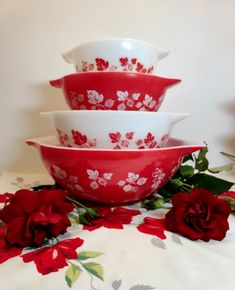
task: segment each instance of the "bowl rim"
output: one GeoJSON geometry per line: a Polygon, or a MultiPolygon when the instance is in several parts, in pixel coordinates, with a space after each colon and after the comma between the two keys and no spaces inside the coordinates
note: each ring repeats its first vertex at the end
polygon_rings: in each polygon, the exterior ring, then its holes
{"type": "Polygon", "coordinates": [[[174,150],[182,148],[194,148],[198,150],[199,150],[206,147],[206,145],[200,144],[197,142],[187,140],[183,139],[173,138],[169,138],[169,141],[166,143],[173,142],[178,143],[182,143],[181,145],[167,146],[159,148],[151,149],[123,149],[119,150],[113,149],[105,149],[97,148],[95,149],[87,148],[67,147],[59,144],[59,142],[56,136],[51,135],[49,136],[44,136],[33,138],[28,139],[26,140],[26,144],[38,147],[42,147],[51,148],[58,150],[64,150],[82,152],[104,152],[102,153],[109,152],[115,152],[115,154],[119,153],[120,154],[133,153],[131,152],[139,153],[156,152],[169,150],[174,150]],[[52,145],[47,143],[47,140],[52,143],[52,145]]]}
{"type": "MultiPolygon", "coordinates": [[[[72,73],[68,74],[58,78],[58,79],[62,79],[73,78],[71,77],[77,78],[86,75],[95,75],[99,77],[105,76],[107,75],[111,75],[115,76],[116,79],[117,75],[119,77],[124,75],[137,78],[155,79],[162,80],[173,80],[178,82],[175,84],[182,82],[182,79],[175,77],[162,76],[151,74],[147,74],[130,71],[83,71],[78,71],[80,72],[72,73]]],[[[52,81],[51,79],[49,82],[52,81]]]]}
{"type": "Polygon", "coordinates": [[[160,49],[170,52],[166,49],[164,49],[157,46],[152,43],[152,42],[135,38],[127,37],[100,37],[102,38],[98,38],[91,40],[87,40],[80,43],[74,46],[71,50],[74,50],[79,48],[83,46],[92,45],[93,45],[97,43],[108,43],[115,42],[119,41],[120,43],[124,41],[127,41],[133,43],[139,43],[139,44],[151,47],[154,49],[160,49]]]}
{"type": "Polygon", "coordinates": [[[47,115],[52,116],[57,114],[64,115],[77,115],[75,114],[82,115],[108,115],[113,114],[120,115],[125,115],[129,116],[132,115],[136,115],[136,117],[147,116],[174,116],[181,116],[188,117],[192,114],[188,113],[180,112],[172,112],[152,111],[143,111],[123,110],[77,110],[79,109],[73,110],[68,109],[66,110],[61,110],[44,112],[40,112],[40,115],[47,115]]]}

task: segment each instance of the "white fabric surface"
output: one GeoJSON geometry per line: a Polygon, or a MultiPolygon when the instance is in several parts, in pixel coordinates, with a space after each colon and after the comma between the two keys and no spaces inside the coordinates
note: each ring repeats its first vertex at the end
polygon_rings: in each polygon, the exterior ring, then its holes
{"type": "MultiPolygon", "coordinates": [[[[136,230],[137,216],[131,225],[124,225],[124,230],[101,228],[90,232],[82,229],[78,226],[70,227],[69,238],[79,237],[85,241],[78,249],[78,253],[82,251],[96,251],[103,254],[92,259],[92,261],[100,264],[104,272],[104,280],[94,277],[84,270],[74,283],[71,289],[88,290],[164,290],[232,290],[235,286],[235,217],[231,215],[229,219],[230,228],[225,239],[221,242],[212,240],[207,243],[202,241],[192,241],[178,235],[166,232],[167,239],[163,240],[156,237],[142,233],[136,230]]],[[[15,257],[0,265],[0,290],[30,290],[69,289],[65,279],[66,267],[57,272],[44,275],[38,273],[33,262],[25,264],[20,257],[15,257]]],[[[51,179],[48,175],[5,173],[0,178],[0,193],[11,192],[23,187],[38,184],[52,183],[51,179]]],[[[162,217],[164,212],[160,210],[147,212],[148,216],[162,217]]],[[[138,206],[132,205],[132,209],[138,206]]]]}

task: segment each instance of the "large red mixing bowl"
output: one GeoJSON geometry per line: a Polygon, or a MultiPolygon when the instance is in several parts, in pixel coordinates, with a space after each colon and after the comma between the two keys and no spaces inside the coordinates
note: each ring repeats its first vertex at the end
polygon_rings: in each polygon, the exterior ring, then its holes
{"type": "Polygon", "coordinates": [[[137,201],[150,195],[162,187],[174,174],[180,165],[183,156],[198,150],[204,147],[203,145],[195,145],[191,142],[173,139],[168,142],[169,147],[149,150],[124,150],[120,151],[114,150],[102,150],[73,148],[63,147],[59,145],[55,136],[28,140],[27,144],[36,147],[45,166],[50,174],[58,184],[69,192],[76,199],[82,199],[94,202],[112,205],[124,204],[137,201]]]}
{"type": "Polygon", "coordinates": [[[159,77],[154,75],[150,75],[128,72],[82,72],[65,76],[59,79],[50,81],[50,84],[55,87],[63,89],[63,93],[68,104],[71,109],[78,110],[122,110],[145,111],[157,111],[162,103],[167,89],[172,86],[180,82],[182,80],[159,77]]]}

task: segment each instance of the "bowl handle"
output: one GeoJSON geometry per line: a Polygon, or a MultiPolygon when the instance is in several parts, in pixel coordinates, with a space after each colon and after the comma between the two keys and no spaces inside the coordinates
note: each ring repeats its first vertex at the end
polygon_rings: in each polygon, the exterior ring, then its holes
{"type": "Polygon", "coordinates": [[[63,85],[63,79],[61,78],[59,79],[49,81],[50,85],[57,88],[61,88],[63,85]]]}

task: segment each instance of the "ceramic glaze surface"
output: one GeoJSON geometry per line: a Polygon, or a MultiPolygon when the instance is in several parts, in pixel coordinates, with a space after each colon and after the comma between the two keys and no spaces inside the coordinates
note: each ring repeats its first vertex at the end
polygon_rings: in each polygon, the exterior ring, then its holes
{"type": "Polygon", "coordinates": [[[168,55],[168,51],[157,47],[150,43],[135,39],[121,38],[110,38],[108,39],[102,39],[80,44],[69,51],[63,54],[65,61],[73,64],[77,72],[83,71],[133,71],[139,73],[145,73],[150,74],[155,71],[159,60],[168,55]]]}
{"type": "Polygon", "coordinates": [[[45,166],[50,174],[58,184],[68,191],[74,198],[100,203],[113,205],[130,203],[139,200],[152,194],[162,187],[174,174],[180,165],[183,156],[198,150],[204,147],[203,145],[195,145],[191,142],[187,142],[182,140],[170,139],[166,148],[147,150],[124,150],[120,151],[114,150],[97,150],[70,148],[59,146],[55,137],[43,137],[40,138],[28,140],[26,144],[36,147],[45,166]]]}
{"type": "Polygon", "coordinates": [[[122,110],[145,111],[158,111],[164,99],[167,89],[180,82],[180,80],[160,77],[152,75],[140,74],[129,72],[87,72],[68,75],[56,80],[50,81],[50,84],[55,87],[62,88],[66,101],[71,109],[80,110],[122,110]]]}
{"type": "Polygon", "coordinates": [[[189,115],[184,113],[146,112],[124,111],[96,111],[76,110],[71,111],[59,111],[44,113],[50,117],[59,140],[62,145],[70,147],[88,148],[111,149],[150,149],[163,147],[167,142],[172,128],[175,124],[189,115]]]}

